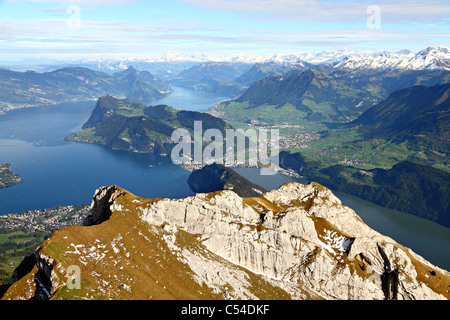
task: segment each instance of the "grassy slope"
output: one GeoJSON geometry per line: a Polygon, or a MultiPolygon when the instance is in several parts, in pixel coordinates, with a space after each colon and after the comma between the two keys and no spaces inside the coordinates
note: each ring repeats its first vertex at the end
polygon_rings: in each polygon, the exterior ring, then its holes
{"type": "MultiPolygon", "coordinates": [[[[445,161],[447,155],[431,150],[427,150],[422,146],[418,146],[414,140],[396,141],[383,138],[365,138],[363,134],[358,131],[358,127],[341,129],[337,128],[330,130],[319,139],[315,139],[305,143],[309,148],[295,149],[284,149],[293,152],[300,152],[310,160],[319,162],[323,167],[339,164],[350,164],[358,168],[364,169],[383,168],[387,169],[399,162],[410,159],[417,162],[427,163],[436,168],[450,172],[450,162],[445,161]]],[[[275,118],[270,106],[266,105],[250,109],[241,109],[246,104],[233,102],[226,106],[222,105],[216,111],[227,109],[227,114],[219,116],[237,128],[248,128],[249,119],[260,121],[257,125],[279,127],[280,123],[287,122],[302,128],[280,128],[281,137],[293,134],[300,136],[306,133],[323,133],[327,128],[324,123],[308,121],[295,116],[302,111],[294,110],[289,104],[277,109],[275,118]]]]}
{"type": "MultiPolygon", "coordinates": [[[[63,283],[52,299],[131,299],[135,300],[160,299],[223,299],[222,293],[215,293],[203,284],[198,283],[188,265],[181,261],[178,254],[169,248],[167,242],[163,240],[164,231],[160,227],[150,226],[138,217],[138,208],[160,200],[158,199],[141,199],[127,192],[116,201],[124,209],[113,213],[109,219],[101,224],[87,227],[73,226],[54,232],[51,237],[41,245],[42,252],[58,261],[65,268],[73,264],[81,267],[81,289],[70,289],[63,283]]],[[[244,268],[237,266],[210,252],[197,240],[197,236],[178,230],[175,245],[189,251],[198,253],[208,259],[217,260],[229,268],[235,268],[246,273],[255,295],[263,299],[289,299],[290,297],[285,291],[272,285],[261,276],[253,273],[244,268]]],[[[28,287],[26,276],[23,280],[15,283],[4,298],[15,298],[17,293],[33,289],[28,287]]],[[[60,279],[65,279],[65,275],[60,274],[56,271],[60,279]]]]}
{"type": "MultiPolygon", "coordinates": [[[[179,257],[176,250],[171,249],[163,237],[165,233],[161,227],[151,226],[140,220],[138,216],[139,208],[161,200],[138,198],[122,189],[125,193],[116,200],[116,204],[121,206],[122,210],[114,212],[108,220],[98,225],[87,227],[74,226],[55,232],[52,237],[41,245],[40,250],[46,255],[57,260],[59,266],[66,268],[71,265],[78,265],[81,270],[81,289],[69,289],[64,281],[65,275],[61,274],[58,268],[54,270],[60,285],[52,299],[223,299],[222,295],[195,281],[191,270],[179,257]]],[[[198,241],[197,236],[178,230],[174,244],[183,250],[183,255],[187,254],[184,250],[198,253],[208,260],[218,261],[229,268],[245,272],[252,291],[259,299],[287,299],[291,297],[283,290],[273,286],[266,279],[243,268],[232,264],[210,252],[198,241]]],[[[274,219],[285,214],[290,205],[310,210],[312,204],[311,199],[305,201],[295,200],[289,205],[274,203],[263,197],[244,198],[245,203],[259,212],[273,211],[274,219]]],[[[448,278],[437,272],[431,277],[427,276],[431,270],[411,254],[410,259],[418,272],[417,278],[435,290],[447,296],[448,278]]],[[[4,298],[15,298],[23,296],[23,292],[33,292],[35,288],[33,279],[36,267],[30,273],[11,287],[4,298]]],[[[349,265],[352,276],[368,277],[365,264],[358,259],[350,260],[343,255],[341,262],[349,265]]],[[[325,220],[311,215],[319,238],[323,242],[325,231],[342,232],[325,220]]],[[[302,260],[302,267],[306,267],[311,260],[302,260]]],[[[311,291],[307,298],[318,298],[311,291]]],[[[215,193],[205,195],[205,200],[213,197],[215,193]]],[[[262,226],[246,226],[250,228],[265,228],[262,226]]],[[[313,183],[320,190],[323,186],[313,183]]],[[[310,259],[314,259],[315,251],[310,259]]],[[[309,291],[305,286],[305,294],[309,291]]]]}

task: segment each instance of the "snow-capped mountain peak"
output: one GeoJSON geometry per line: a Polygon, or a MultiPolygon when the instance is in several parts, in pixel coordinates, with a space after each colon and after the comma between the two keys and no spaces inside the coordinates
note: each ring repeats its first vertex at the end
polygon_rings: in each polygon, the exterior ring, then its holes
{"type": "Polygon", "coordinates": [[[353,56],[343,60],[334,66],[337,69],[349,69],[358,70],[362,69],[383,70],[450,70],[450,51],[447,47],[441,46],[439,47],[429,47],[416,53],[406,50],[402,50],[394,53],[384,52],[372,57],[353,56]]]}
{"type": "Polygon", "coordinates": [[[104,70],[123,70],[134,63],[144,62],[149,63],[175,63],[186,62],[195,63],[216,62],[241,63],[254,64],[256,63],[283,66],[292,65],[303,66],[325,64],[332,65],[335,69],[350,70],[367,70],[390,71],[400,70],[404,71],[409,70],[446,70],[450,71],[450,49],[444,46],[437,47],[429,47],[419,51],[415,52],[405,49],[396,52],[382,51],[358,51],[343,49],[331,51],[314,52],[283,53],[259,55],[237,54],[225,56],[216,56],[205,54],[187,54],[172,52],[168,53],[161,57],[157,58],[144,57],[136,58],[89,59],[82,62],[90,64],[97,63],[96,68],[104,70]]]}

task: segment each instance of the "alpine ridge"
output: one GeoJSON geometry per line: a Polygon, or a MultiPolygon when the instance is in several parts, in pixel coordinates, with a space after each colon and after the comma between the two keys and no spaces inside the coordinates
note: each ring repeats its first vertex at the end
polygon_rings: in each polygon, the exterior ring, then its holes
{"type": "Polygon", "coordinates": [[[99,68],[116,70],[125,69],[130,65],[140,63],[174,63],[178,62],[205,63],[209,62],[230,63],[261,64],[273,63],[281,65],[294,64],[327,65],[333,65],[336,69],[343,68],[355,69],[364,68],[371,68],[383,70],[391,69],[416,70],[434,70],[438,69],[445,70],[449,70],[450,49],[444,46],[430,47],[414,52],[404,49],[397,52],[383,51],[358,51],[343,49],[339,50],[316,52],[302,52],[286,54],[248,55],[242,54],[238,55],[220,56],[216,56],[204,54],[196,56],[185,55],[181,53],[175,54],[167,54],[163,57],[145,58],[138,59],[130,57],[123,57],[120,59],[86,59],[78,62],[82,65],[87,65],[91,67],[95,64],[99,68]]]}
{"type": "Polygon", "coordinates": [[[381,299],[450,299],[450,273],[435,266],[399,243],[371,229],[349,208],[342,205],[340,200],[322,185],[312,182],[306,185],[289,181],[276,190],[269,191],[258,197],[243,198],[229,190],[198,194],[182,199],[142,199],[115,185],[98,188],[92,200],[92,216],[85,226],[73,226],[54,232],[15,273],[14,281],[2,299],[267,299],[381,299]],[[79,268],[79,287],[73,287],[68,269],[74,266],[79,268]]]}
{"type": "Polygon", "coordinates": [[[450,50],[447,48],[442,46],[437,48],[429,47],[417,52],[411,52],[407,50],[402,50],[398,52],[383,52],[371,57],[359,56],[350,56],[343,59],[333,67],[339,69],[361,70],[361,69],[384,70],[399,70],[403,71],[412,70],[450,70],[450,50]]]}

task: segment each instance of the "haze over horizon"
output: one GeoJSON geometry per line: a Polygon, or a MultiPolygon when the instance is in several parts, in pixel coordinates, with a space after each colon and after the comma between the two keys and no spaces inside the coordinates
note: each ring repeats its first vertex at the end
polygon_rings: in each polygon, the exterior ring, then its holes
{"type": "Polygon", "coordinates": [[[217,0],[203,1],[191,0],[149,1],[127,0],[110,1],[102,0],[57,1],[45,0],[2,0],[0,4],[0,40],[1,46],[0,61],[19,61],[25,59],[63,59],[68,60],[107,57],[138,57],[155,58],[170,54],[225,56],[240,54],[247,55],[262,55],[341,50],[370,51],[407,49],[415,51],[432,46],[449,45],[450,2],[442,1],[375,1],[269,0],[255,1],[217,0]]]}

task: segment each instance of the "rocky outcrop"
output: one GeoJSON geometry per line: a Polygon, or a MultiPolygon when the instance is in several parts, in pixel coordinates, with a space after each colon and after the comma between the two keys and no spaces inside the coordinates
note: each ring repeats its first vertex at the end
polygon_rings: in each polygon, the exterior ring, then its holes
{"type": "Polygon", "coordinates": [[[200,234],[202,243],[211,251],[236,264],[244,266],[253,272],[265,274],[274,278],[309,286],[322,297],[329,299],[435,299],[449,297],[449,273],[434,266],[388,237],[384,236],[369,228],[350,208],[343,206],[338,198],[333,195],[331,191],[313,182],[306,186],[296,183],[288,183],[276,190],[266,193],[261,198],[242,198],[230,191],[223,191],[212,194],[198,194],[193,197],[180,200],[160,200],[140,209],[142,219],[153,225],[169,223],[192,234],[200,234]],[[431,277],[432,271],[439,273],[439,281],[446,281],[447,286],[444,292],[436,292],[431,277]]]}
{"type": "Polygon", "coordinates": [[[231,190],[242,197],[254,197],[261,196],[266,190],[260,186],[251,182],[237,173],[233,170],[221,164],[212,163],[192,172],[187,181],[190,188],[194,193],[208,193],[223,190],[231,190]]]}
{"type": "Polygon", "coordinates": [[[124,193],[116,187],[112,186],[110,187],[102,187],[97,190],[94,196],[92,203],[91,210],[92,214],[86,217],[83,223],[86,226],[99,224],[104,221],[108,220],[112,212],[111,210],[118,209],[114,207],[114,202],[119,196],[124,193]]]}
{"type": "Polygon", "coordinates": [[[66,284],[66,280],[64,276],[65,272],[64,267],[55,259],[44,253],[41,245],[34,253],[26,257],[14,272],[11,280],[11,284],[8,290],[2,299],[39,300],[49,300],[60,288],[66,284]]]}
{"type": "Polygon", "coordinates": [[[218,299],[400,299],[449,299],[450,274],[428,262],[407,248],[369,228],[351,209],[343,205],[331,191],[316,183],[306,185],[290,182],[259,197],[243,198],[229,190],[198,194],[184,199],[141,199],[114,185],[97,189],[92,203],[93,213],[92,221],[103,222],[86,227],[69,227],[54,234],[39,249],[39,257],[32,272],[13,285],[4,297],[11,299],[16,298],[20,288],[27,292],[36,291],[42,286],[43,297],[93,299],[164,298],[187,299],[195,298],[218,299]],[[74,264],[81,266],[82,288],[75,294],[66,289],[66,267],[74,264]],[[27,279],[34,279],[34,284],[25,285],[27,279]]]}

